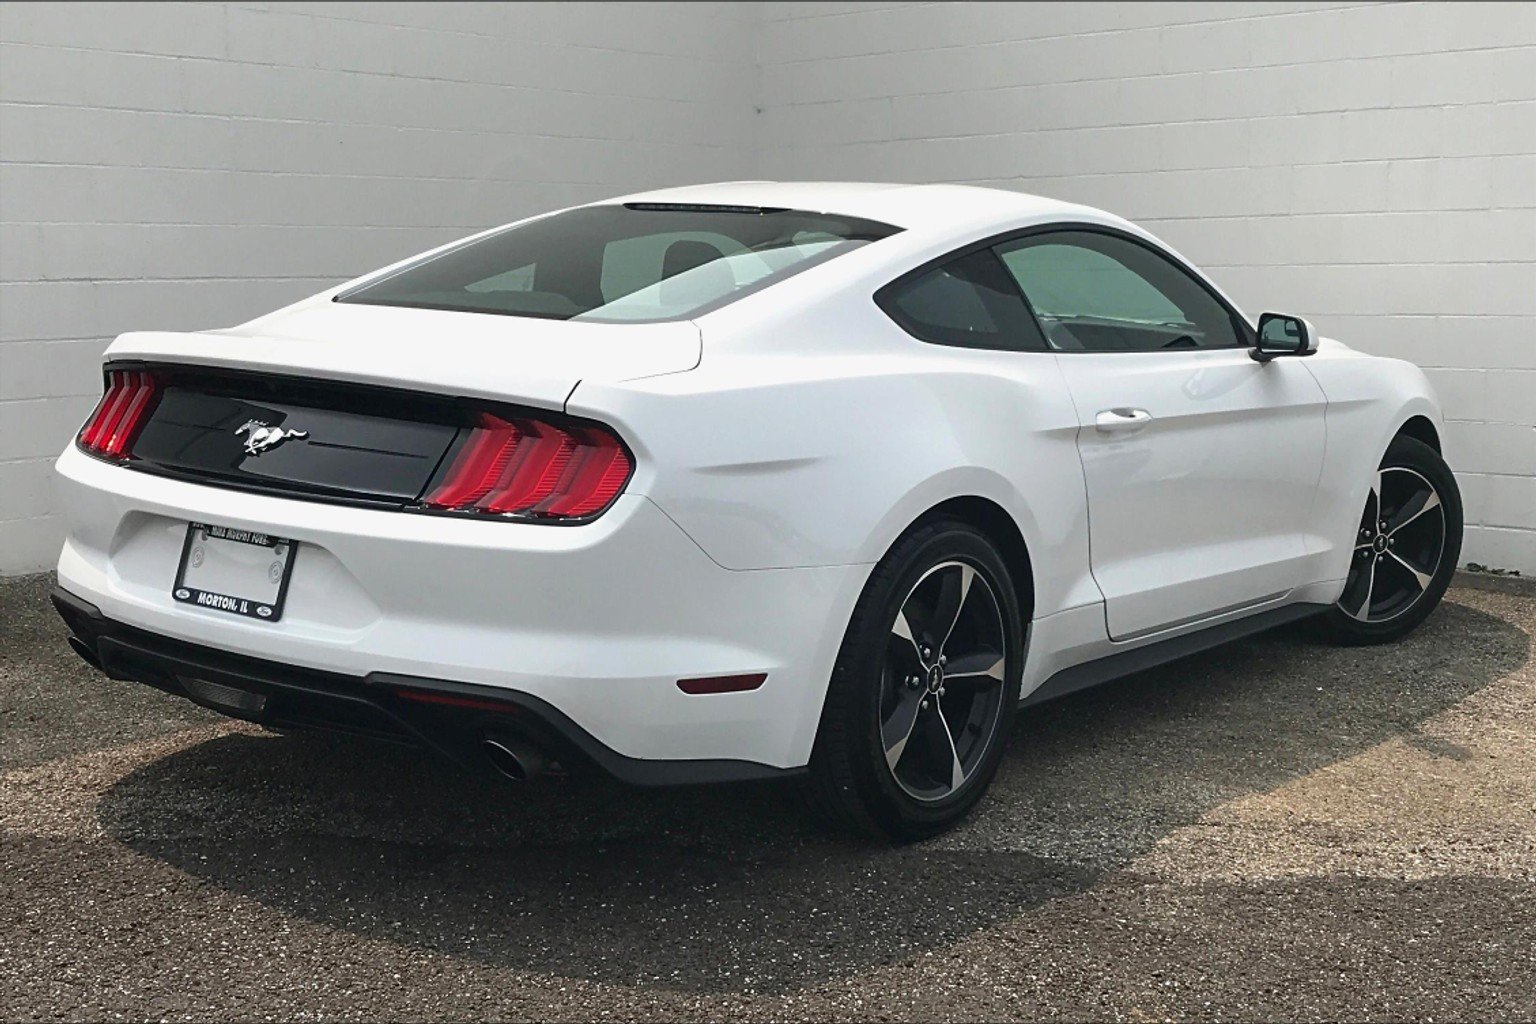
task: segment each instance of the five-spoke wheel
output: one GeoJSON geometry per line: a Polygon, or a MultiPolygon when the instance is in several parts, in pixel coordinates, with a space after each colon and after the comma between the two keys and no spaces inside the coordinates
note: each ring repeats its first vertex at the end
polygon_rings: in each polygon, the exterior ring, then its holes
{"type": "Polygon", "coordinates": [[[1462,527],[1461,501],[1455,479],[1438,452],[1418,440],[1401,436],[1392,443],[1370,482],[1369,491],[1353,543],[1353,550],[1344,589],[1326,619],[1337,637],[1353,644],[1382,642],[1403,636],[1428,616],[1443,595],[1459,556],[1462,527]]]}
{"type": "Polygon", "coordinates": [[[898,610],[892,626],[882,689],[880,728],[886,763],[898,785],[916,800],[939,800],[963,786],[981,759],[999,722],[1006,665],[1002,612],[990,586],[971,564],[953,559],[932,567],[917,581],[898,610]]]}
{"type": "Polygon", "coordinates": [[[855,609],[835,667],[811,761],[810,792],[817,806],[838,826],[899,839],[923,838],[943,830],[964,816],[981,797],[1001,762],[1010,712],[1018,705],[1026,615],[1007,565],[992,540],[971,524],[939,517],[912,528],[875,567],[855,609]]]}
{"type": "Polygon", "coordinates": [[[1400,466],[1387,466],[1377,472],[1358,532],[1350,574],[1338,606],[1353,618],[1367,622],[1383,622],[1405,613],[1427,592],[1443,557],[1446,534],[1445,508],[1433,484],[1420,471],[1400,466]]]}

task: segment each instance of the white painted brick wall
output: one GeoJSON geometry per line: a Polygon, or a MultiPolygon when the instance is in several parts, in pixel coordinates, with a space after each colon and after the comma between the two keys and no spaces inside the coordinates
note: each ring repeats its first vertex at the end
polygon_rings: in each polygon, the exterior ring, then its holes
{"type": "Polygon", "coordinates": [[[451,237],[544,209],[645,187],[747,176],[754,10],[727,5],[531,4],[337,4],[83,5],[0,4],[0,574],[51,566],[61,537],[50,507],[49,465],[88,413],[100,391],[100,352],[113,335],[132,329],[186,329],[232,324],[451,237]]]}
{"type": "Polygon", "coordinates": [[[198,328],[236,322],[387,261],[478,227],[558,205],[647,186],[739,177],[978,181],[1104,205],[1147,224],[1221,278],[1246,306],[1296,309],[1360,348],[1409,357],[1429,369],[1444,396],[1468,507],[1467,559],[1536,571],[1536,6],[1206,4],[415,4],[0,5],[0,574],[49,566],[58,548],[47,470],[99,393],[99,352],[121,330],[198,328]]]}
{"type": "Polygon", "coordinates": [[[766,5],[758,38],[760,125],[755,163],[763,177],[957,181],[1016,188],[1108,208],[1143,223],[1212,273],[1252,312],[1274,307],[1310,316],[1322,331],[1367,351],[1405,357],[1426,368],[1445,402],[1451,451],[1465,493],[1468,527],[1463,559],[1536,574],[1536,4],[775,4],[766,5]]]}

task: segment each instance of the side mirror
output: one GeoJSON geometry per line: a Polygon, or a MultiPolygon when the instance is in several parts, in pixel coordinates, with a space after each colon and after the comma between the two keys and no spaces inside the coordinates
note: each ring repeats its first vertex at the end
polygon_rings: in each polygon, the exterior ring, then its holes
{"type": "Polygon", "coordinates": [[[1265,363],[1279,356],[1305,356],[1313,354],[1317,350],[1318,344],[1315,329],[1309,321],[1299,317],[1267,312],[1260,315],[1257,326],[1257,343],[1250,353],[1255,360],[1265,363]]]}

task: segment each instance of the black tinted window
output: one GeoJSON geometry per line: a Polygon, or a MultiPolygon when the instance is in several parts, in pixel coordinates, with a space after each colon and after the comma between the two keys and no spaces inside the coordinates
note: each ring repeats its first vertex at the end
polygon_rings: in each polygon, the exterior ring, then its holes
{"type": "Polygon", "coordinates": [[[563,319],[623,321],[656,321],[695,315],[857,247],[894,233],[898,229],[872,221],[826,214],[744,207],[647,205],[584,207],[541,218],[450,250],[338,296],[337,301],[563,319]]]}
{"type": "Polygon", "coordinates": [[[1236,347],[1247,344],[1245,328],[1209,290],[1171,261],[1146,246],[1115,236],[1091,232],[1063,231],[1035,236],[999,247],[998,254],[1027,297],[1052,348],[1062,351],[1141,351],[1236,347]]]}
{"type": "Polygon", "coordinates": [[[921,340],[958,347],[1015,350],[1044,350],[1044,344],[1017,289],[990,250],[980,250],[886,287],[876,299],[881,306],[900,326],[921,340]]]}

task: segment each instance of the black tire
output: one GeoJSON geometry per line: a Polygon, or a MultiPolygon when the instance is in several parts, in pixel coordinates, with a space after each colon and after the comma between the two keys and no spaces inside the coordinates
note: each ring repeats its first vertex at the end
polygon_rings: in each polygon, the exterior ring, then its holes
{"type": "Polygon", "coordinates": [[[1018,703],[1023,660],[1021,611],[1006,564],[991,541],[978,529],[955,519],[939,518],[914,526],[875,567],[855,608],[835,664],[811,760],[807,790],[815,807],[835,828],[863,835],[907,842],[931,836],[950,828],[976,806],[998,769],[1018,703]],[[957,785],[943,793],[944,781],[921,797],[914,795],[924,762],[931,762],[939,735],[947,736],[957,785]],[[922,710],[914,710],[895,763],[888,762],[881,730],[899,731],[897,708],[915,708],[916,699],[922,710]],[[956,611],[943,640],[930,646],[932,666],[922,661],[923,640],[916,637],[938,629],[952,603],[956,611]],[[994,647],[1001,647],[1001,667],[993,662],[987,672],[959,670],[989,660],[994,647]],[[955,651],[974,646],[946,668],[938,663],[947,643],[955,651]],[[918,598],[933,593],[934,614],[919,616],[918,598]],[[919,670],[938,668],[938,682],[925,675],[922,687],[911,685],[919,670]],[[908,655],[896,628],[905,628],[912,650],[908,655]],[[994,607],[1001,627],[994,635],[989,625],[994,607]],[[906,672],[902,659],[911,657],[916,668],[906,672]],[[995,718],[990,718],[994,692],[998,703],[995,718]]]}
{"type": "Polygon", "coordinates": [[[1416,439],[1400,436],[1391,443],[1381,463],[1357,532],[1349,579],[1339,600],[1323,617],[1326,630],[1336,642],[1355,645],[1376,644],[1397,640],[1419,626],[1437,606],[1448,587],[1459,558],[1463,526],[1462,502],[1454,475],[1438,452],[1416,439]],[[1415,491],[1427,485],[1434,500],[1415,491]],[[1378,587],[1389,586],[1385,600],[1378,587]],[[1390,523],[1387,532],[1380,529],[1382,522],[1390,523]]]}

